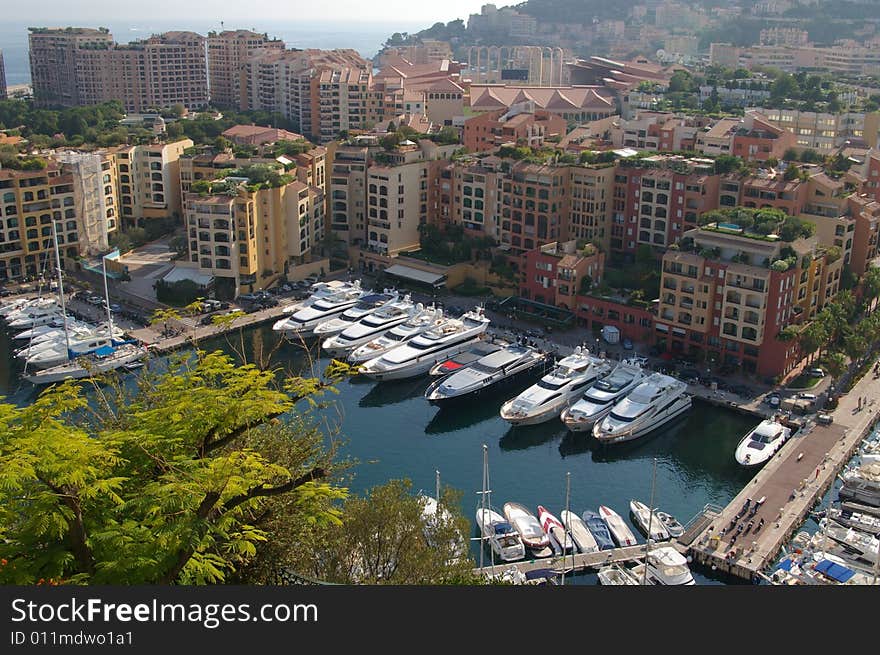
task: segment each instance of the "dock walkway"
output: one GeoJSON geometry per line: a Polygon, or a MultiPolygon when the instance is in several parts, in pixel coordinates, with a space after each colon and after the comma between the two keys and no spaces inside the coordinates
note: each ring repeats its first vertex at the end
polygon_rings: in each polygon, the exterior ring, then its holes
{"type": "Polygon", "coordinates": [[[755,580],[758,573],[772,563],[782,547],[802,524],[815,504],[831,486],[839,472],[852,456],[877,419],[880,406],[874,399],[880,398],[880,382],[866,374],[840,402],[833,414],[834,422],[826,426],[811,424],[790,439],[695,540],[690,547],[690,553],[697,562],[720,569],[740,578],[755,580]],[[763,501],[755,514],[748,513],[740,519],[736,518],[748,499],[752,508],[757,501],[763,501]],[[748,521],[753,520],[756,526],[762,518],[765,523],[761,531],[748,530],[748,521]],[[858,410],[859,396],[865,399],[863,409],[858,410]],[[736,532],[741,524],[744,530],[740,535],[736,532]]]}

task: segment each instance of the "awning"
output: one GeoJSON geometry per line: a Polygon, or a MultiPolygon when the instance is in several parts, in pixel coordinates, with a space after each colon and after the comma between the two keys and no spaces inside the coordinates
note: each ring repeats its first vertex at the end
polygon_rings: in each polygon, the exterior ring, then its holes
{"type": "Polygon", "coordinates": [[[213,281],[213,276],[209,274],[201,273],[198,269],[186,267],[176,266],[162,278],[164,282],[169,284],[184,280],[190,280],[194,282],[199,286],[206,287],[213,281]]]}
{"type": "Polygon", "coordinates": [[[432,273],[400,264],[396,264],[387,268],[384,272],[389,275],[400,278],[431,285],[436,288],[443,286],[446,281],[446,275],[432,273]]]}
{"type": "Polygon", "coordinates": [[[855,572],[846,567],[842,566],[827,559],[823,559],[814,566],[815,570],[839,582],[844,583],[854,576],[855,572]]]}

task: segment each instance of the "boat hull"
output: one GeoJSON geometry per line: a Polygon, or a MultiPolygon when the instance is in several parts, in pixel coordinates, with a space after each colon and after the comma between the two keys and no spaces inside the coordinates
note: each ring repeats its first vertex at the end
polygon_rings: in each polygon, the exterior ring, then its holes
{"type": "Polygon", "coordinates": [[[593,434],[598,441],[603,444],[615,444],[622,443],[634,440],[646,435],[658,429],[671,421],[690,409],[692,405],[692,400],[688,395],[686,403],[682,403],[666,412],[660,419],[651,424],[622,433],[615,433],[607,434],[600,431],[601,422],[594,425],[593,434]]]}
{"type": "Polygon", "coordinates": [[[543,360],[537,360],[532,365],[506,377],[500,377],[482,386],[454,395],[442,396],[432,393],[443,385],[443,378],[432,383],[425,392],[425,396],[431,404],[441,407],[453,406],[468,401],[472,401],[477,398],[494,394],[516,385],[544,370],[543,360]]]}
{"type": "Polygon", "coordinates": [[[481,339],[477,337],[440,352],[431,354],[412,362],[408,362],[403,365],[388,369],[361,369],[361,373],[375,380],[382,381],[405,379],[425,374],[436,364],[464,351],[476,344],[481,339]]]}
{"type": "Polygon", "coordinates": [[[505,413],[503,407],[501,416],[504,420],[513,425],[537,425],[558,418],[561,412],[570,405],[573,398],[565,397],[561,397],[558,401],[536,413],[523,416],[505,413]]]}

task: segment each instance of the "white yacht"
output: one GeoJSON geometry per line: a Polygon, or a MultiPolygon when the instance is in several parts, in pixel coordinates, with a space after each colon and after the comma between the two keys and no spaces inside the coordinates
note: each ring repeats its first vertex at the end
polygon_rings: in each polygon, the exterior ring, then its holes
{"type": "Polygon", "coordinates": [[[645,377],[640,361],[635,359],[628,359],[622,361],[606,376],[598,380],[584,392],[583,397],[563,411],[560,417],[568,429],[573,432],[590,431],[595,423],[602,420],[611,410],[615,403],[635,388],[645,377]]]}
{"type": "Polygon", "coordinates": [[[8,323],[8,327],[12,330],[24,330],[54,323],[62,316],[59,307],[48,307],[35,309],[21,314],[16,314],[11,317],[7,317],[8,323]]]}
{"type": "Polygon", "coordinates": [[[342,313],[357,303],[366,293],[357,283],[350,288],[343,289],[321,298],[309,305],[300,309],[288,317],[280,319],[273,326],[273,330],[280,333],[287,338],[293,338],[310,336],[317,325],[342,313]]]}
{"type": "Polygon", "coordinates": [[[367,361],[360,369],[363,374],[378,380],[402,379],[424,374],[436,363],[468,348],[482,337],[491,321],[484,316],[482,307],[462,315],[459,319],[450,319],[381,356],[367,361]]]}
{"type": "Polygon", "coordinates": [[[490,509],[479,508],[476,512],[476,519],[482,536],[489,544],[493,552],[503,561],[513,561],[525,558],[526,552],[521,536],[513,526],[501,515],[490,509]]]}
{"type": "Polygon", "coordinates": [[[324,282],[317,282],[309,287],[310,295],[302,301],[294,303],[283,308],[283,312],[287,314],[291,314],[313,304],[319,300],[329,297],[339,292],[349,290],[359,286],[360,281],[349,282],[333,280],[324,282]]]}
{"type": "Polygon", "coordinates": [[[542,528],[537,518],[523,505],[513,502],[507,502],[503,507],[504,514],[507,519],[520,535],[524,544],[534,557],[550,557],[553,553],[549,538],[542,528]]]}
{"type": "Polygon", "coordinates": [[[396,298],[364,317],[354,324],[347,327],[338,334],[332,336],[322,342],[322,349],[330,355],[336,357],[342,356],[382,335],[393,327],[402,323],[413,317],[424,310],[422,305],[413,305],[410,295],[400,298],[396,298]]]}
{"type": "Polygon", "coordinates": [[[416,306],[417,313],[384,333],[361,346],[354,349],[348,356],[348,361],[353,364],[359,364],[383,355],[427,331],[439,326],[448,319],[444,318],[442,310],[431,307],[422,309],[420,304],[416,306]]]}
{"type": "Polygon", "coordinates": [[[877,564],[880,556],[880,540],[876,536],[859,531],[853,528],[844,526],[826,518],[820,520],[819,525],[823,534],[837,543],[853,558],[871,564],[877,564]]]}
{"type": "Polygon", "coordinates": [[[609,362],[592,356],[588,350],[579,346],[574,353],[560,360],[555,368],[538,382],[501,406],[500,415],[506,421],[515,425],[528,425],[541,423],[558,417],[562,409],[566,407],[590,385],[609,371],[611,366],[609,362]]]}
{"type": "MultiPolygon", "coordinates": [[[[16,332],[13,338],[16,340],[26,340],[33,341],[42,336],[48,333],[59,333],[63,336],[63,330],[64,322],[63,317],[59,316],[56,320],[45,325],[39,326],[16,332]]],[[[78,322],[73,319],[68,318],[68,326],[78,322]]]]}
{"type": "Polygon", "coordinates": [[[580,553],[592,553],[599,552],[600,548],[597,541],[594,536],[580,517],[576,514],[567,510],[561,510],[560,517],[565,528],[569,533],[580,553]]]}
{"type": "Polygon", "coordinates": [[[135,344],[127,343],[121,345],[101,348],[94,352],[84,356],[57,366],[48,368],[34,373],[23,375],[24,379],[36,385],[59,382],[69,379],[80,379],[95,376],[134,364],[147,355],[147,351],[142,347],[135,344]]]}
{"type": "Polygon", "coordinates": [[[39,298],[19,299],[0,308],[0,315],[8,321],[12,320],[25,314],[39,310],[54,309],[58,308],[57,302],[53,297],[39,298]]]}
{"type": "Polygon", "coordinates": [[[735,451],[735,459],[741,465],[749,467],[761,465],[770,459],[775,453],[787,441],[791,434],[791,430],[779,422],[774,418],[762,421],[741,440],[735,451]]]}
{"type": "Polygon", "coordinates": [[[632,574],[637,580],[641,581],[645,575],[645,567],[647,567],[647,573],[646,577],[649,584],[674,586],[695,585],[695,581],[688,566],[687,559],[672,546],[664,546],[650,550],[646,559],[646,563],[640,564],[632,569],[632,574]]]}
{"type": "Polygon", "coordinates": [[[497,338],[493,336],[492,336],[477,342],[469,349],[459,353],[448,359],[439,362],[429,370],[429,376],[436,378],[439,377],[444,377],[461,369],[492,353],[497,352],[510,343],[497,338]]]}
{"type": "Polygon", "coordinates": [[[0,317],[5,317],[14,312],[17,311],[26,306],[34,300],[33,298],[17,298],[5,303],[0,306],[0,317]]]}
{"type": "Polygon", "coordinates": [[[109,335],[97,334],[77,336],[72,334],[69,343],[63,342],[50,344],[49,348],[43,348],[26,356],[25,361],[26,367],[33,368],[45,368],[57,365],[68,361],[69,359],[89,354],[105,347],[113,347],[114,341],[109,335]]]}
{"type": "Polygon", "coordinates": [[[848,468],[840,476],[844,483],[839,492],[840,498],[859,502],[872,507],[880,507],[880,463],[869,463],[853,468],[848,468]]]}
{"type": "Polygon", "coordinates": [[[617,443],[632,440],[642,436],[663,425],[690,409],[692,402],[691,398],[687,393],[687,384],[664,374],[654,373],[646,378],[624,398],[616,403],[610,413],[601,421],[594,424],[593,436],[603,443],[617,443]]]}
{"type": "Polygon", "coordinates": [[[609,507],[603,505],[599,507],[599,515],[607,526],[614,540],[619,547],[632,546],[637,544],[636,538],[621,516],[609,507]]]}
{"type": "Polygon", "coordinates": [[[425,398],[433,404],[444,405],[463,399],[472,399],[485,392],[493,391],[502,386],[510,384],[532,373],[535,378],[547,360],[547,354],[528,345],[513,344],[485,356],[465,367],[432,383],[425,392],[425,398]]]}
{"type": "Polygon", "coordinates": [[[853,528],[875,536],[880,536],[880,516],[876,516],[865,512],[860,512],[845,508],[840,508],[830,507],[825,511],[825,515],[832,520],[844,526],[853,528]]]}
{"type": "Polygon", "coordinates": [[[318,338],[328,338],[338,334],[357,323],[364,318],[372,314],[384,306],[396,300],[398,296],[386,289],[383,293],[369,294],[363,296],[351,307],[347,309],[340,315],[320,323],[313,328],[313,335],[318,338]]]}
{"type": "Polygon", "coordinates": [[[636,524],[645,536],[655,541],[667,541],[670,537],[669,532],[656,512],[652,512],[645,504],[633,499],[630,502],[630,510],[634,518],[636,524]],[[649,532],[649,523],[650,525],[650,535],[649,532]]]}

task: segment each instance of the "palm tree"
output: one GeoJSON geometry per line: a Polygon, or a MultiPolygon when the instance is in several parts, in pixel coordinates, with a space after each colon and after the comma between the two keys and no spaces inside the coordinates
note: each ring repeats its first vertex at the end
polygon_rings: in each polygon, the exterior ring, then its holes
{"type": "MultiPolygon", "coordinates": [[[[816,351],[821,349],[828,341],[829,334],[826,326],[818,318],[806,326],[799,334],[798,339],[802,352],[808,356],[808,363],[811,362],[816,351]]],[[[821,350],[819,354],[821,357],[821,350]]]]}
{"type": "Polygon", "coordinates": [[[831,352],[826,355],[823,362],[828,373],[832,378],[836,379],[846,371],[847,365],[846,356],[840,352],[831,352]]]}
{"type": "Polygon", "coordinates": [[[863,286],[865,301],[869,313],[873,311],[875,301],[880,295],[880,268],[873,266],[869,266],[863,277],[863,286]]]}

